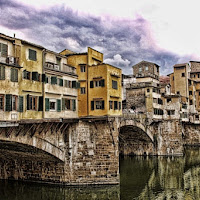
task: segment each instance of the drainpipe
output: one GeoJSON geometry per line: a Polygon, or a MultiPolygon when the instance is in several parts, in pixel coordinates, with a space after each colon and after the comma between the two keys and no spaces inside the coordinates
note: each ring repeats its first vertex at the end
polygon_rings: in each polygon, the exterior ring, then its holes
{"type": "MultiPolygon", "coordinates": [[[[45,109],[44,104],[45,106],[45,97],[44,99],[45,95],[45,90],[44,92],[45,88],[45,82],[42,82],[42,89],[43,103],[42,120],[43,118],[44,120],[44,115],[45,109]]],[[[44,70],[45,56],[45,49],[43,49],[42,52],[42,74],[44,74],[44,70]]]]}

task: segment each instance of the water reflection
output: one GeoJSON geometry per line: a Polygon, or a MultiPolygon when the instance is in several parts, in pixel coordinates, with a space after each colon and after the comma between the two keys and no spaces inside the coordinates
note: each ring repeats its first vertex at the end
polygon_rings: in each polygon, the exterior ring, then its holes
{"type": "Polygon", "coordinates": [[[50,185],[39,184],[29,183],[25,183],[13,181],[0,181],[0,200],[97,200],[102,199],[102,200],[106,199],[111,200],[118,200],[120,199],[119,190],[120,192],[119,186],[109,186],[87,187],[61,187],[50,185]]]}
{"type": "Polygon", "coordinates": [[[50,185],[45,185],[30,183],[26,183],[11,181],[0,181],[0,200],[74,200],[101,200],[120,200],[118,199],[127,200],[131,199],[144,200],[170,200],[174,199],[181,200],[200,199],[200,148],[186,148],[184,157],[144,157],[140,156],[134,157],[127,157],[120,159],[120,185],[112,186],[86,187],[73,188],[71,187],[61,187],[50,185]]]}
{"type": "Polygon", "coordinates": [[[121,199],[151,199],[149,200],[156,199],[161,200],[176,199],[180,200],[187,199],[200,199],[200,148],[186,148],[184,157],[155,157],[147,158],[141,157],[125,158],[121,160],[121,187],[120,191],[121,199]],[[127,163],[126,171],[123,164],[127,163]]]}

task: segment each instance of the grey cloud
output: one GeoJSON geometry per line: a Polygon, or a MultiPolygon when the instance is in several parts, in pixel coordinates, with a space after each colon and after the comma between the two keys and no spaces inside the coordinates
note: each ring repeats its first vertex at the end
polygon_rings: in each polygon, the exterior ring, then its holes
{"type": "MultiPolygon", "coordinates": [[[[81,52],[86,51],[87,47],[100,47],[103,51],[105,60],[110,63],[122,68],[124,73],[132,73],[132,70],[131,66],[142,60],[147,60],[156,63],[161,66],[164,73],[170,72],[172,66],[180,60],[179,56],[170,52],[165,51],[157,47],[151,35],[148,22],[140,16],[133,20],[122,19],[118,20],[110,18],[105,19],[73,11],[73,10],[64,6],[59,6],[45,10],[37,10],[33,8],[19,4],[11,0],[0,0],[0,7],[1,11],[0,18],[0,25],[10,29],[14,29],[22,31],[27,37],[32,42],[42,45],[51,50],[58,51],[58,52],[66,48],[74,51],[81,52]],[[113,57],[119,54],[121,56],[121,60],[115,57],[113,57]]],[[[188,56],[189,61],[190,56],[188,56]]]]}

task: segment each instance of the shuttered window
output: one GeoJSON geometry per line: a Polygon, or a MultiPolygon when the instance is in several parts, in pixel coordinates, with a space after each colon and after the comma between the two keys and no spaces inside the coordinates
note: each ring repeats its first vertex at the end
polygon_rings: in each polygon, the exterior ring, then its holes
{"type": "Polygon", "coordinates": [[[29,49],[29,60],[37,61],[35,60],[37,60],[37,52],[35,50],[29,49]]]}
{"type": "Polygon", "coordinates": [[[57,111],[60,112],[61,112],[61,100],[59,99],[57,99],[57,111]]]}
{"type": "Polygon", "coordinates": [[[94,88],[94,82],[92,81],[90,81],[90,88],[94,88]]]}
{"type": "Polygon", "coordinates": [[[112,88],[114,89],[118,89],[117,81],[112,80],[112,88]]]}
{"type": "Polygon", "coordinates": [[[72,81],[72,88],[76,88],[76,81],[72,81]]]}
{"type": "Polygon", "coordinates": [[[4,95],[0,94],[0,110],[3,111],[4,111],[4,95]]]}
{"type": "Polygon", "coordinates": [[[63,79],[60,79],[59,77],[59,86],[63,86],[63,79]]]}
{"type": "Polygon", "coordinates": [[[7,57],[8,55],[8,46],[9,45],[0,43],[0,55],[3,57],[7,57]]]}
{"type": "Polygon", "coordinates": [[[32,80],[37,81],[39,81],[39,73],[37,72],[32,72],[32,80]]]}
{"type": "Polygon", "coordinates": [[[18,70],[13,68],[11,68],[11,77],[10,78],[12,82],[18,82],[18,70]]]}
{"type": "Polygon", "coordinates": [[[43,111],[43,96],[39,96],[39,100],[38,111],[43,111]]]}
{"type": "Polygon", "coordinates": [[[73,111],[76,111],[76,100],[74,98],[72,101],[73,111]]]}
{"type": "Polygon", "coordinates": [[[49,111],[50,106],[49,103],[49,98],[45,98],[45,111],[49,111]]]}
{"type": "Polygon", "coordinates": [[[19,104],[18,109],[19,107],[18,111],[20,112],[23,112],[23,96],[19,96],[19,104]]]}
{"type": "Polygon", "coordinates": [[[118,108],[118,101],[114,101],[114,110],[117,110],[118,108]]]}
{"type": "Polygon", "coordinates": [[[94,110],[94,101],[91,101],[91,110],[94,110]]]}
{"type": "Polygon", "coordinates": [[[55,85],[56,83],[57,85],[57,77],[52,76],[51,79],[51,84],[55,85]]]}
{"type": "Polygon", "coordinates": [[[0,66],[0,80],[5,80],[5,66],[0,66]]]}
{"type": "Polygon", "coordinates": [[[121,102],[119,102],[119,110],[121,110],[121,102]]]}
{"type": "Polygon", "coordinates": [[[12,111],[12,95],[10,94],[6,94],[6,104],[5,111],[12,111]]]}

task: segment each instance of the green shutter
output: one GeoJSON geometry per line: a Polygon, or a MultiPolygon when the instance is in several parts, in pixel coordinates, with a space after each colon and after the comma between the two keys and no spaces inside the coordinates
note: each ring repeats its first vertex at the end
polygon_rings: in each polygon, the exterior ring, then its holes
{"type": "Polygon", "coordinates": [[[72,88],[76,88],[76,81],[72,81],[72,88]]]}
{"type": "Polygon", "coordinates": [[[39,102],[38,111],[43,111],[43,96],[39,96],[39,102]]]}
{"type": "Polygon", "coordinates": [[[8,55],[8,46],[9,45],[5,44],[0,43],[0,48],[1,56],[3,57],[7,57],[8,55]]]}
{"type": "Polygon", "coordinates": [[[76,100],[74,98],[72,101],[73,111],[76,111],[76,100]]]}
{"type": "Polygon", "coordinates": [[[57,99],[57,111],[60,112],[61,112],[61,100],[59,99],[57,99]]]}
{"type": "Polygon", "coordinates": [[[57,77],[52,76],[51,79],[51,84],[55,85],[56,83],[57,85],[57,77]]]}
{"type": "Polygon", "coordinates": [[[121,102],[119,102],[119,110],[121,110],[121,102]]]}
{"type": "Polygon", "coordinates": [[[12,82],[18,82],[18,70],[13,68],[11,68],[11,77],[10,78],[12,82]]]}
{"type": "Polygon", "coordinates": [[[93,88],[94,86],[93,81],[90,81],[90,88],[93,88]]]}
{"type": "Polygon", "coordinates": [[[4,66],[0,66],[0,80],[5,80],[5,67],[4,66]]]}
{"type": "Polygon", "coordinates": [[[42,74],[42,82],[46,83],[46,75],[44,74],[42,74]]]}
{"type": "Polygon", "coordinates": [[[65,110],[65,100],[66,99],[62,98],[62,110],[65,110]]]}
{"type": "Polygon", "coordinates": [[[63,86],[63,79],[59,79],[59,86],[63,86]]]}
{"type": "Polygon", "coordinates": [[[19,112],[23,112],[23,96],[19,96],[19,112]]]}
{"type": "Polygon", "coordinates": [[[49,103],[49,98],[45,98],[45,111],[49,111],[50,106],[49,103]]]}
{"type": "Polygon", "coordinates": [[[29,49],[29,59],[35,61],[37,60],[36,51],[35,50],[29,49]]]}
{"type": "Polygon", "coordinates": [[[39,76],[38,72],[32,72],[32,80],[37,81],[39,80],[39,76]]]}
{"type": "Polygon", "coordinates": [[[78,82],[76,82],[76,88],[79,89],[80,87],[80,83],[78,82]]]}
{"type": "Polygon", "coordinates": [[[105,85],[105,80],[103,78],[101,81],[101,87],[104,87],[105,85]]]}
{"type": "Polygon", "coordinates": [[[12,95],[10,94],[6,94],[6,106],[5,111],[12,111],[12,95]]]}
{"type": "Polygon", "coordinates": [[[94,110],[94,101],[91,101],[91,110],[94,110]]]}
{"type": "Polygon", "coordinates": [[[104,110],[104,101],[102,101],[102,110],[104,110]]]}
{"type": "Polygon", "coordinates": [[[30,95],[28,93],[27,98],[27,110],[30,110],[30,101],[29,97],[30,95]]]}

